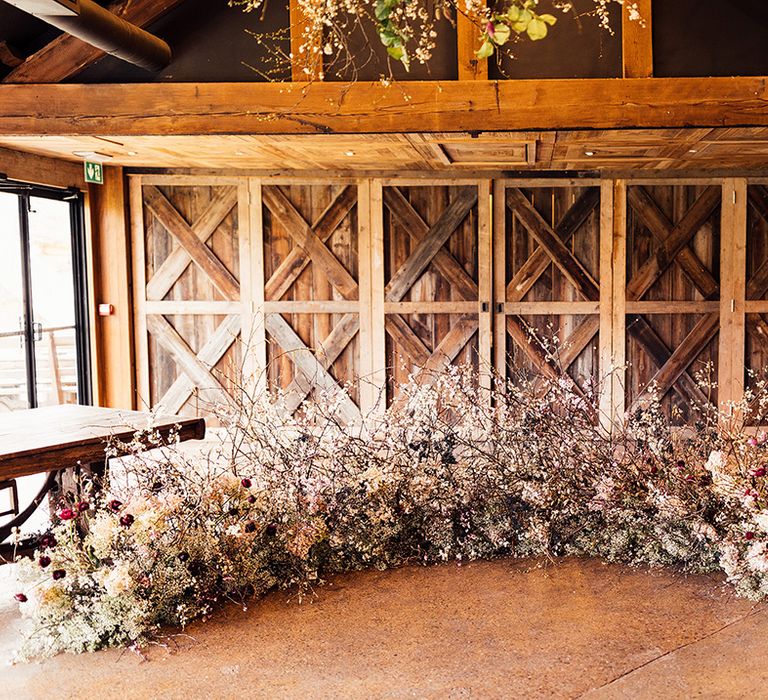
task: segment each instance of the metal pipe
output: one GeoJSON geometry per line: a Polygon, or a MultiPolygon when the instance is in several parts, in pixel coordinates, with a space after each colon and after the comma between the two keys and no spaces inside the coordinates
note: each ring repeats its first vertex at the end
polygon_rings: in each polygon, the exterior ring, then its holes
{"type": "Polygon", "coordinates": [[[85,42],[94,46],[113,56],[154,72],[160,71],[170,63],[172,55],[169,45],[160,38],[121,18],[91,0],[5,0],[10,4],[85,42]]]}

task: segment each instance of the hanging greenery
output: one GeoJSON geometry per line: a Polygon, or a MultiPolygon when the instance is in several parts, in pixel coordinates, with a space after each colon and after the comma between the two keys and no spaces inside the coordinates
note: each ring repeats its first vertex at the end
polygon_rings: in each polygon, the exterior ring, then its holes
{"type": "MultiPolygon", "coordinates": [[[[366,47],[358,56],[348,43],[352,32],[359,28],[363,36],[371,36],[366,30],[373,28],[391,60],[398,62],[408,71],[413,63],[428,65],[439,42],[437,23],[445,17],[454,27],[458,17],[464,16],[477,28],[478,48],[475,54],[478,60],[484,60],[506,49],[517,40],[539,41],[545,38],[558,21],[556,14],[539,11],[539,0],[505,0],[487,5],[484,0],[359,0],[296,0],[304,18],[298,55],[286,55],[287,59],[302,68],[307,77],[323,76],[323,56],[332,57],[331,62],[341,61],[345,66],[357,67],[371,59],[372,46],[366,47]]],[[[554,12],[580,17],[587,15],[594,16],[603,29],[612,33],[610,18],[611,5],[628,5],[631,19],[642,22],[636,3],[625,0],[584,0],[578,11],[571,0],[554,0],[550,4],[554,12]]],[[[229,0],[230,5],[242,7],[246,12],[259,10],[264,16],[267,0],[229,0]]]]}

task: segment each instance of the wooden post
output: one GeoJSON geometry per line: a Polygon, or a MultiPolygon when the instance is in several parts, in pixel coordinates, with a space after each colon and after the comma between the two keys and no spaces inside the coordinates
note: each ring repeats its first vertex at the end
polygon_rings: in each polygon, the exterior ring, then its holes
{"type": "Polygon", "coordinates": [[[626,206],[626,181],[618,180],[614,182],[613,195],[612,248],[611,268],[612,272],[612,365],[613,369],[611,397],[612,418],[614,423],[623,420],[625,409],[626,370],[624,368],[626,361],[626,229],[627,225],[626,206]]]}
{"type": "Polygon", "coordinates": [[[384,237],[383,186],[381,180],[371,180],[369,188],[370,240],[370,295],[371,341],[370,353],[371,357],[371,375],[369,380],[374,396],[376,412],[384,412],[386,408],[386,341],[384,305],[385,301],[384,250],[384,237]]]}
{"type": "Polygon", "coordinates": [[[102,406],[129,409],[135,406],[132,342],[132,310],[130,300],[131,275],[130,249],[122,168],[104,167],[104,184],[88,186],[88,204],[93,256],[93,291],[95,304],[107,303],[113,306],[113,315],[92,317],[96,347],[94,351],[98,381],[97,403],[102,406]]]}
{"type": "Polygon", "coordinates": [[[600,306],[599,359],[601,390],[599,401],[599,411],[601,426],[607,431],[611,431],[614,415],[612,405],[614,374],[613,329],[613,310],[614,290],[613,249],[614,237],[613,222],[614,212],[613,181],[607,180],[601,183],[600,216],[600,306]]]}
{"type": "Polygon", "coordinates": [[[132,375],[136,383],[135,406],[141,410],[151,408],[151,399],[149,381],[149,364],[148,335],[146,320],[146,278],[144,216],[142,193],[142,176],[131,176],[129,180],[129,194],[133,272],[133,305],[135,361],[135,367],[132,375]]]}
{"type": "Polygon", "coordinates": [[[320,39],[309,34],[310,23],[299,3],[298,0],[289,0],[290,41],[291,49],[291,73],[293,82],[305,82],[323,79],[323,53],[320,39]]]}
{"type": "Polygon", "coordinates": [[[653,76],[652,18],[652,0],[633,0],[633,2],[625,1],[622,8],[622,52],[623,78],[647,78],[653,76]],[[634,13],[640,14],[633,19],[634,13]]]}
{"type": "Polygon", "coordinates": [[[723,181],[721,215],[721,268],[720,325],[718,355],[718,402],[722,410],[730,414],[733,404],[741,399],[744,388],[745,358],[745,301],[747,202],[747,184],[744,178],[728,178],[723,181]]]}
{"type": "Polygon", "coordinates": [[[487,398],[490,403],[490,391],[492,384],[492,376],[493,316],[492,299],[493,295],[492,238],[492,218],[491,183],[488,179],[478,183],[478,339],[480,383],[480,387],[488,391],[487,398]]]}
{"type": "Polygon", "coordinates": [[[475,53],[480,47],[480,31],[477,25],[464,13],[457,10],[456,21],[457,38],[458,80],[488,80],[488,59],[478,59],[475,53]]]}
{"type": "Polygon", "coordinates": [[[506,236],[505,223],[506,211],[505,196],[506,188],[504,180],[494,180],[493,189],[493,261],[494,297],[493,301],[494,309],[494,368],[499,378],[506,379],[506,315],[505,311],[506,295],[506,236]]]}
{"type": "Polygon", "coordinates": [[[242,312],[242,328],[241,335],[244,354],[242,366],[246,387],[249,392],[257,392],[266,390],[266,339],[264,309],[263,221],[262,212],[261,182],[255,178],[249,178],[238,186],[238,207],[240,262],[240,289],[242,312]]]}

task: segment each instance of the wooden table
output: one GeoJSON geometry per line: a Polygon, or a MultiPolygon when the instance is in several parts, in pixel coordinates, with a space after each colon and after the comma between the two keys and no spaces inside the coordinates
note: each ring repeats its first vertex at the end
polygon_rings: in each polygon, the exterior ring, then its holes
{"type": "Polygon", "coordinates": [[[148,413],[77,405],[61,405],[0,414],[0,482],[34,474],[49,473],[49,478],[41,491],[29,506],[0,528],[0,544],[9,537],[12,528],[24,522],[42,501],[55,482],[56,475],[61,471],[81,465],[85,467],[105,463],[105,447],[110,439],[130,441],[137,431],[152,427],[164,437],[176,429],[180,440],[202,439],[205,435],[205,423],[203,418],[187,418],[176,416],[152,416],[148,413]]]}

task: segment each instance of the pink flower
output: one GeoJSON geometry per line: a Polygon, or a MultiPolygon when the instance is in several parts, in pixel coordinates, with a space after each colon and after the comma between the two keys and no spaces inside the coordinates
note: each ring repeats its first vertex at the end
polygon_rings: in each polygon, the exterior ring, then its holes
{"type": "Polygon", "coordinates": [[[27,596],[23,593],[16,593],[14,597],[17,602],[24,603],[28,601],[28,600],[27,596]]]}
{"type": "Polygon", "coordinates": [[[758,443],[756,438],[755,437],[751,437],[747,440],[747,444],[752,447],[756,447],[758,443]]]}
{"type": "Polygon", "coordinates": [[[59,514],[59,518],[64,521],[74,519],[76,516],[75,512],[70,508],[63,508],[59,514]]]}

